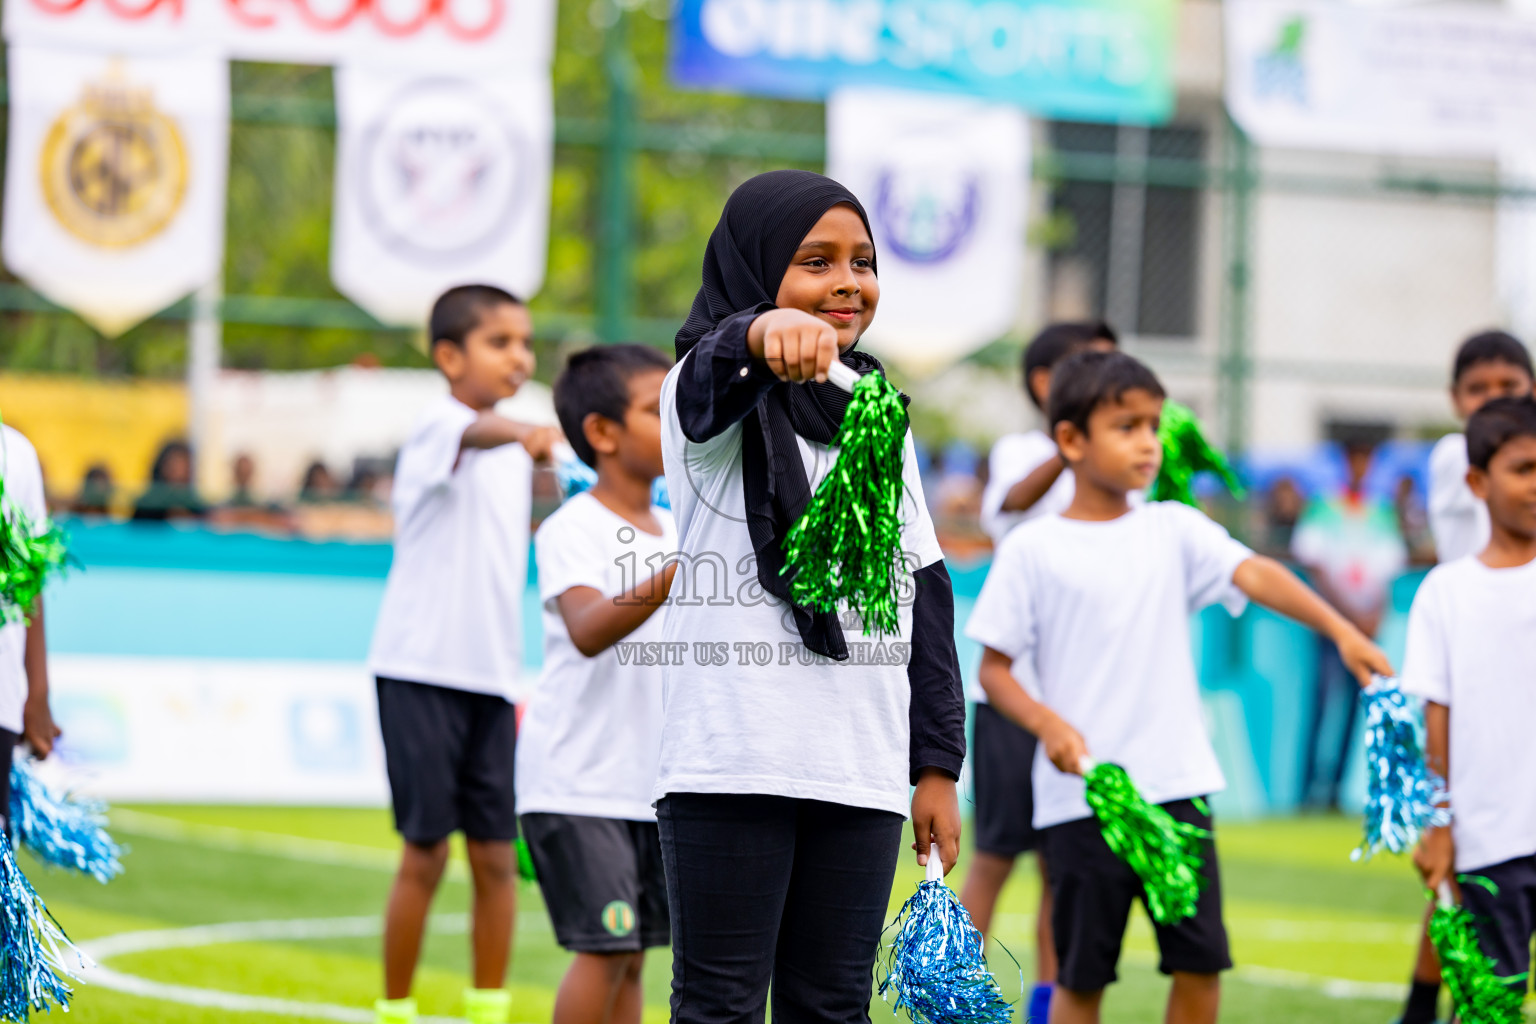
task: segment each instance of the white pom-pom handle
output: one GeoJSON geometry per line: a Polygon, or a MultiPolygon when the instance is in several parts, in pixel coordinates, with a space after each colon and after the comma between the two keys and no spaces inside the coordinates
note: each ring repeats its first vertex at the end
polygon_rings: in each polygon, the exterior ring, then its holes
{"type": "Polygon", "coordinates": [[[843,362],[834,360],[830,365],[827,372],[827,381],[851,394],[860,377],[858,372],[843,362]]]}
{"type": "Polygon", "coordinates": [[[1084,776],[1095,767],[1098,763],[1092,756],[1085,754],[1080,757],[1078,764],[1079,774],[1084,776]]]}
{"type": "Polygon", "coordinates": [[[926,866],[925,881],[938,881],[943,879],[943,865],[937,843],[931,843],[926,866]]]}
{"type": "Polygon", "coordinates": [[[1437,892],[1438,904],[1441,908],[1448,909],[1455,906],[1455,899],[1449,881],[1442,881],[1437,888],[1437,892]]]}

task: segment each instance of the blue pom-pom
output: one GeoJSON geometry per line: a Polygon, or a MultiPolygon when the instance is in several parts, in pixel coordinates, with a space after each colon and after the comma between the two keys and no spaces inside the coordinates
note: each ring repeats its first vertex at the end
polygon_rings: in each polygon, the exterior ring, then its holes
{"type": "Polygon", "coordinates": [[[916,893],[905,903],[892,926],[898,929],[895,939],[888,947],[878,991],[884,999],[888,991],[896,993],[895,1009],[905,1009],[915,1024],[1009,1024],[1013,1006],[1005,999],[983,956],[983,938],[973,924],[969,914],[943,880],[931,878],[920,883],[916,893]]]}
{"type": "Polygon", "coordinates": [[[1449,824],[1450,810],[1439,805],[1448,799],[1444,781],[1426,765],[1422,702],[1399,690],[1393,680],[1379,679],[1360,693],[1364,707],[1367,766],[1367,796],[1364,811],[1364,837],[1352,855],[1353,860],[1367,859],[1383,848],[1399,854],[1415,845],[1424,830],[1449,824]]]}
{"type": "MultiPolygon", "coordinates": [[[[593,487],[597,479],[595,470],[579,459],[572,451],[564,450],[557,456],[555,468],[558,482],[564,497],[568,499],[593,487]]],[[[662,508],[671,509],[670,500],[666,479],[663,475],[654,480],[652,490],[652,504],[662,508]]]]}
{"type": "Polygon", "coordinates": [[[106,831],[105,807],[100,803],[53,793],[34,772],[29,759],[16,759],[11,766],[10,823],[18,842],[42,862],[78,871],[105,883],[122,872],[121,849],[106,831]]]}
{"type": "Polygon", "coordinates": [[[72,944],[17,865],[9,839],[0,831],[0,1020],[25,1021],[31,1011],[48,1011],[53,1003],[67,1010],[72,991],[68,980],[79,980],[79,974],[92,965],[89,959],[72,944]]]}

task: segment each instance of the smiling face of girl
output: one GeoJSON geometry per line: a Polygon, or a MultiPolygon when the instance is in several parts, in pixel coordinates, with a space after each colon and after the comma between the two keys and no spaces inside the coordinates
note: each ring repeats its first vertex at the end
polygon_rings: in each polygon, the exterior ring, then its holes
{"type": "Polygon", "coordinates": [[[775,301],[779,307],[799,309],[831,324],[837,332],[839,349],[845,351],[865,332],[873,319],[880,292],[874,269],[874,246],[864,222],[851,206],[840,204],[829,209],[804,237],[786,269],[775,301]]]}

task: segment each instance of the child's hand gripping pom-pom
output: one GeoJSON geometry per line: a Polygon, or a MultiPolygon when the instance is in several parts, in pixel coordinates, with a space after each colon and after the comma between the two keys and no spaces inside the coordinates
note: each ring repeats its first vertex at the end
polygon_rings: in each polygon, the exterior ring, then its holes
{"type": "Polygon", "coordinates": [[[62,528],[47,520],[35,523],[6,495],[4,481],[0,478],[0,621],[7,623],[24,621],[51,576],[61,571],[69,560],[66,540],[62,528]]]}
{"type": "Polygon", "coordinates": [[[1242,499],[1245,491],[1229,463],[1207,440],[1193,411],[1177,402],[1164,400],[1158,434],[1163,448],[1163,461],[1151,490],[1151,501],[1174,500],[1194,507],[1193,479],[1197,473],[1208,471],[1216,474],[1235,498],[1242,499]]]}
{"type": "Polygon", "coordinates": [[[1003,998],[996,980],[987,967],[983,953],[983,939],[963,905],[943,880],[943,868],[937,844],[930,847],[925,879],[904,905],[893,923],[898,933],[887,949],[878,991],[884,999],[888,991],[896,993],[895,1010],[905,1009],[914,1024],[1008,1024],[1012,1017],[1012,1005],[1003,998]]]}
{"type": "Polygon", "coordinates": [[[8,838],[0,831],[0,1021],[26,1021],[31,1011],[48,1011],[53,1003],[67,1010],[72,991],[69,984],[93,963],[72,944],[19,868],[8,838]]]}
{"type": "Polygon", "coordinates": [[[838,450],[837,458],[785,540],[785,574],[791,576],[794,601],[827,612],[844,603],[861,617],[865,634],[890,635],[898,627],[897,572],[901,562],[901,510],[905,437],[908,421],[900,392],[878,371],[861,376],[841,362],[833,362],[827,379],[853,394],[833,444],[838,450]]]}
{"type": "Polygon", "coordinates": [[[1202,844],[1212,836],[1208,830],[1176,820],[1162,807],[1148,803],[1136,789],[1125,770],[1116,764],[1096,763],[1085,757],[1082,764],[1086,800],[1110,849],[1131,867],[1143,884],[1149,914],[1157,923],[1170,925],[1193,916],[1204,881],[1202,844]]]}
{"type": "MultiPolygon", "coordinates": [[[[1457,1018],[1463,1024],[1523,1024],[1522,999],[1525,975],[1501,977],[1495,973],[1496,962],[1484,953],[1478,943],[1474,919],[1469,911],[1455,903],[1449,883],[1442,883],[1437,894],[1437,905],[1428,924],[1428,934],[1440,960],[1443,979],[1451,994],[1457,1018]]],[[[1461,884],[1479,884],[1496,893],[1496,888],[1488,879],[1472,876],[1461,876],[1461,884]]]]}
{"type": "Polygon", "coordinates": [[[56,866],[79,871],[105,884],[122,872],[121,849],[106,831],[105,807],[101,803],[54,792],[38,777],[29,758],[17,758],[11,768],[10,822],[17,841],[41,861],[56,866]]]}
{"type": "Polygon", "coordinates": [[[1450,813],[1443,805],[1447,796],[1444,780],[1426,766],[1422,703],[1397,688],[1395,681],[1379,677],[1360,694],[1365,714],[1365,740],[1367,763],[1367,795],[1364,810],[1362,843],[1351,853],[1351,860],[1367,859],[1383,848],[1399,854],[1411,848],[1427,828],[1449,825],[1450,813]]]}

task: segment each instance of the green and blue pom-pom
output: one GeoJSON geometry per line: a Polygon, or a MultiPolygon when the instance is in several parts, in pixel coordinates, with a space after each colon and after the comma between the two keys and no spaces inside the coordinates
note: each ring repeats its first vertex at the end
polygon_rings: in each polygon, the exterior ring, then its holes
{"type": "Polygon", "coordinates": [[[48,1011],[53,1004],[67,1010],[72,993],[71,980],[79,981],[79,976],[92,962],[72,944],[18,866],[9,838],[0,831],[0,1021],[26,1021],[32,1011],[48,1011]]]}
{"type": "MultiPolygon", "coordinates": [[[[1465,1024],[1525,1024],[1522,1006],[1525,974],[1507,977],[1497,975],[1495,961],[1483,952],[1478,942],[1475,920],[1470,912],[1455,902],[1446,883],[1438,893],[1437,905],[1428,924],[1428,934],[1440,960],[1442,977],[1453,1001],[1457,1019],[1465,1024]]],[[[1462,884],[1479,884],[1496,894],[1498,889],[1490,880],[1476,876],[1460,876],[1462,884]]]]}
{"type": "Polygon", "coordinates": [[[942,867],[936,845],[930,849],[927,877],[903,906],[892,926],[898,930],[882,961],[879,991],[884,1000],[895,994],[894,1010],[905,1010],[915,1024],[1010,1024],[1013,1007],[1004,997],[984,958],[983,939],[963,905],[942,879],[942,867]]]}
{"type": "MultiPolygon", "coordinates": [[[[555,463],[557,481],[565,500],[594,487],[597,480],[596,472],[566,447],[558,451],[555,463]]],[[[658,507],[670,509],[670,499],[665,476],[655,478],[652,488],[652,504],[658,507]]]]}
{"type": "Polygon", "coordinates": [[[37,775],[28,759],[16,759],[11,768],[10,824],[17,842],[44,863],[80,872],[104,884],[122,872],[121,848],[106,831],[105,806],[100,803],[53,792],[37,775]]]}
{"type": "Polygon", "coordinates": [[[1367,768],[1367,794],[1364,810],[1362,842],[1351,855],[1354,860],[1367,859],[1383,848],[1395,854],[1410,850],[1427,828],[1444,826],[1450,822],[1445,783],[1426,763],[1422,702],[1401,691],[1392,680],[1378,679],[1360,694],[1364,709],[1367,768]]]}
{"type": "Polygon", "coordinates": [[[36,524],[4,494],[4,482],[0,479],[0,623],[24,622],[48,580],[62,570],[70,560],[66,536],[59,526],[46,519],[36,524]]]}
{"type": "Polygon", "coordinates": [[[1228,461],[1206,438],[1192,409],[1171,400],[1164,400],[1158,434],[1163,448],[1163,461],[1151,489],[1150,499],[1154,501],[1174,500],[1191,506],[1196,505],[1192,482],[1198,473],[1211,472],[1217,475],[1235,498],[1244,498],[1245,491],[1228,461]]]}
{"type": "Polygon", "coordinates": [[[1205,881],[1202,873],[1204,842],[1213,836],[1208,830],[1175,819],[1166,809],[1148,802],[1138,791],[1123,768],[1116,764],[1084,762],[1085,798],[1110,849],[1128,865],[1142,882],[1149,914],[1157,923],[1170,925],[1193,916],[1205,881]]]}

